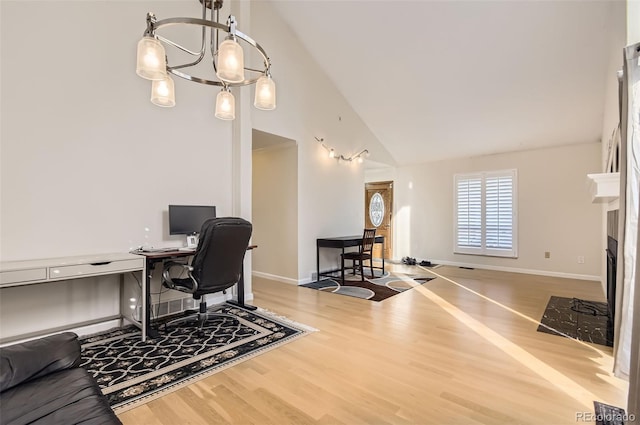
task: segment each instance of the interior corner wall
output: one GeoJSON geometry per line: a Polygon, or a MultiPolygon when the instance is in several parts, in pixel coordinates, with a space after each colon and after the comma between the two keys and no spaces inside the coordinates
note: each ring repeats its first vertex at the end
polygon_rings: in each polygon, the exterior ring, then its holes
{"type": "Polygon", "coordinates": [[[298,216],[297,175],[297,147],[293,145],[285,147],[279,147],[257,150],[253,152],[253,182],[252,213],[254,230],[252,240],[259,247],[253,251],[253,272],[259,275],[287,282],[292,281],[297,283],[298,275],[298,262],[297,230],[298,216]]]}
{"type": "MultiPolygon", "coordinates": [[[[326,151],[314,138],[324,138],[326,144],[335,148],[338,153],[348,156],[366,147],[381,156],[385,151],[374,136],[317,64],[275,10],[271,2],[253,1],[251,10],[252,22],[251,35],[257,39],[272,59],[272,73],[277,86],[277,109],[273,111],[252,110],[253,128],[297,141],[298,147],[298,282],[309,281],[316,268],[316,238],[361,233],[364,226],[364,181],[362,167],[354,163],[348,163],[329,158],[326,151]]],[[[337,264],[337,253],[327,250],[321,255],[322,270],[337,264]]],[[[372,153],[372,159],[383,160],[372,153]]]]}
{"type": "Polygon", "coordinates": [[[517,271],[523,271],[599,280],[601,272],[601,226],[602,212],[599,205],[592,204],[585,175],[599,170],[601,158],[600,143],[592,143],[437,162],[398,168],[394,188],[395,204],[394,257],[409,256],[438,262],[517,271]],[[507,169],[518,169],[518,247],[519,255],[518,259],[454,254],[454,174],[507,169]],[[584,264],[578,264],[578,256],[584,256],[584,264]],[[548,260],[544,258],[545,250],[552,254],[548,260]]]}

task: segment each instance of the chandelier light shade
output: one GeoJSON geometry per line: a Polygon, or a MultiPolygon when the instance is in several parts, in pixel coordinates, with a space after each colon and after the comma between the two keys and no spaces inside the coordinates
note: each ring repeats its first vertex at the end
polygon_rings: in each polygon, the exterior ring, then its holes
{"type": "Polygon", "coordinates": [[[244,55],[242,47],[235,39],[236,38],[230,36],[224,41],[220,45],[218,52],[218,69],[216,74],[220,80],[230,83],[239,83],[244,81],[244,55]]]}
{"type": "Polygon", "coordinates": [[[151,102],[158,106],[165,107],[171,107],[175,106],[175,101],[174,82],[172,78],[167,75],[164,79],[160,80],[156,80],[152,81],[152,87],[151,102]]]}
{"type": "Polygon", "coordinates": [[[227,89],[223,89],[217,94],[216,101],[215,116],[220,119],[225,120],[235,120],[235,99],[232,93],[227,89]]]}
{"type": "Polygon", "coordinates": [[[167,75],[165,60],[165,50],[163,45],[156,38],[149,36],[145,36],[138,42],[137,51],[137,60],[136,73],[141,77],[150,80],[159,80],[164,79],[167,75]]]}
{"type": "Polygon", "coordinates": [[[270,75],[266,75],[260,77],[256,83],[255,92],[254,106],[259,109],[264,110],[273,110],[276,106],[276,91],[275,84],[270,75]]]}
{"type": "MultiPolygon", "coordinates": [[[[151,101],[156,105],[166,107],[175,105],[174,82],[167,74],[172,74],[186,80],[209,86],[219,86],[223,90],[216,96],[216,105],[215,116],[224,120],[235,120],[235,100],[229,88],[256,84],[254,107],[264,110],[272,110],[276,108],[275,93],[275,84],[271,76],[271,61],[264,49],[253,39],[236,28],[236,20],[233,15],[229,16],[225,25],[219,22],[219,13],[224,0],[200,0],[202,7],[202,18],[177,17],[157,20],[153,13],[148,13],[146,19],[147,27],[142,38],[138,43],[136,73],[143,78],[153,81],[151,101]],[[168,26],[183,28],[197,26],[201,27],[201,42],[198,50],[191,50],[163,36],[160,31],[168,26]],[[248,66],[243,54],[246,48],[257,52],[263,61],[263,67],[248,66]],[[201,63],[211,65],[209,72],[210,76],[197,76],[186,71],[201,63]],[[175,56],[177,49],[181,59],[193,56],[184,63],[175,63],[171,55],[175,56]]],[[[203,72],[204,67],[200,66],[197,72],[203,72]]],[[[172,29],[174,36],[176,30],[172,29]]]]}

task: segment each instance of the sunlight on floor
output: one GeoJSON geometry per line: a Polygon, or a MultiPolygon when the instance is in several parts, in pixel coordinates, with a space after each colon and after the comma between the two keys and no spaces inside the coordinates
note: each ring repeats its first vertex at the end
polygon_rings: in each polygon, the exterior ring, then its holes
{"type": "Polygon", "coordinates": [[[489,302],[498,306],[503,309],[508,311],[536,325],[540,325],[552,330],[557,333],[578,343],[594,351],[599,357],[597,358],[591,358],[599,364],[606,365],[600,360],[606,359],[606,354],[601,350],[591,345],[570,336],[558,330],[552,328],[539,322],[539,320],[534,319],[492,299],[457,282],[439,274],[429,269],[418,266],[420,268],[433,274],[438,277],[447,281],[489,302]]]}
{"type": "MultiPolygon", "coordinates": [[[[490,343],[574,399],[589,409],[593,409],[593,401],[602,399],[586,389],[576,382],[523,349],[517,345],[439,296],[423,285],[418,284],[408,277],[403,277],[414,289],[429,299],[453,317],[490,343]]],[[[537,320],[531,318],[456,282],[429,269],[420,267],[421,269],[449,282],[526,320],[539,324],[537,320]]],[[[595,351],[599,356],[594,360],[599,364],[604,373],[600,377],[607,380],[611,385],[624,388],[623,383],[609,375],[604,369],[605,361],[609,356],[596,348],[581,341],[571,339],[595,351]]]]}

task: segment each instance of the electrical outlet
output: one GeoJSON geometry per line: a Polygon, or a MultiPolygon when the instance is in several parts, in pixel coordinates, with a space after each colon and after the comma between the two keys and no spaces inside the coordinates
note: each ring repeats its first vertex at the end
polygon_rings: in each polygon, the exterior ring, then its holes
{"type": "Polygon", "coordinates": [[[544,254],[544,258],[549,259],[550,257],[550,252],[548,251],[547,250],[544,254]]]}
{"type": "Polygon", "coordinates": [[[578,256],[577,258],[577,262],[580,264],[584,264],[585,262],[585,257],[583,256],[578,256]]]}

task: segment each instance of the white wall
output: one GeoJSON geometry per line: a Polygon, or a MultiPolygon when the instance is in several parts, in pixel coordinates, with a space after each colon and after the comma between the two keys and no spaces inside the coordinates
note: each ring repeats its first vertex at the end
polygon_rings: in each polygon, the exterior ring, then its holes
{"type": "Polygon", "coordinates": [[[633,44],[639,42],[640,42],[640,1],[634,0],[626,0],[627,9],[626,13],[627,21],[627,45],[633,44]]]}
{"type": "MultiPolygon", "coordinates": [[[[586,174],[600,169],[600,143],[587,144],[437,162],[398,168],[394,179],[395,231],[394,255],[397,259],[407,256],[441,262],[518,271],[530,271],[546,274],[599,279],[601,268],[601,210],[599,205],[592,205],[586,182],[586,174]],[[453,254],[453,176],[457,173],[510,169],[518,169],[519,258],[513,259],[453,254]],[[585,264],[578,264],[577,256],[585,256],[585,264]],[[544,251],[550,251],[551,259],[544,259],[544,251]]],[[[367,175],[367,180],[379,180],[380,172],[367,175]]]]}
{"type": "Polygon", "coordinates": [[[372,182],[395,181],[397,178],[397,167],[377,167],[375,168],[365,168],[365,182],[372,182]]]}
{"type": "Polygon", "coordinates": [[[253,274],[292,283],[298,283],[298,240],[297,236],[298,226],[298,183],[297,148],[294,143],[288,144],[283,143],[282,147],[277,146],[253,151],[253,190],[252,213],[254,229],[252,242],[259,247],[253,251],[253,274]]]}
{"type": "Polygon", "coordinates": [[[609,19],[610,34],[609,47],[610,54],[607,69],[605,87],[605,100],[603,117],[602,142],[602,167],[600,172],[603,172],[606,165],[609,143],[614,129],[618,126],[619,120],[619,103],[617,71],[622,70],[623,60],[623,50],[626,44],[626,39],[625,4],[622,2],[613,2],[611,9],[611,15],[609,19]]]}
{"type": "Polygon", "coordinates": [[[51,282],[46,284],[17,287],[3,288],[0,297],[0,338],[6,338],[40,331],[60,326],[108,317],[119,313],[117,292],[120,280],[117,275],[84,278],[67,281],[51,282]]]}
{"type": "MultiPolygon", "coordinates": [[[[383,162],[394,162],[389,155],[324,74],[319,70],[307,51],[302,47],[288,27],[274,11],[269,2],[255,1],[252,5],[252,34],[269,53],[273,63],[272,70],[278,89],[278,106],[274,112],[253,111],[253,128],[295,140],[298,146],[298,280],[307,281],[316,267],[316,238],[321,237],[361,233],[364,223],[363,171],[361,166],[343,163],[327,157],[327,153],[314,138],[322,138],[338,152],[347,156],[365,148],[371,150],[371,158],[383,162]]],[[[323,269],[328,268],[332,262],[337,262],[335,253],[327,253],[322,257],[323,269]]]]}
{"type": "MultiPolygon", "coordinates": [[[[215,204],[219,215],[230,215],[232,211],[231,123],[213,118],[216,89],[175,78],[177,107],[169,109],[159,108],[149,102],[151,84],[135,75],[136,45],[146,26],[146,13],[153,10],[159,18],[173,16],[199,16],[199,2],[24,1],[1,1],[1,107],[0,260],[5,261],[97,253],[124,252],[139,245],[176,246],[184,243],[184,237],[171,237],[167,234],[167,204],[215,204]]],[[[56,320],[87,320],[119,312],[104,291],[74,282],[61,282],[54,286],[67,302],[52,301],[51,291],[41,285],[14,289],[2,295],[4,300],[29,299],[30,312],[48,304],[58,304],[56,320]],[[106,300],[99,309],[86,299],[106,300]]],[[[3,337],[23,330],[2,325],[3,337]]],[[[42,319],[34,315],[32,322],[19,325],[28,328],[42,319]]],[[[117,285],[102,285],[116,292],[117,285]]]]}
{"type": "Polygon", "coordinates": [[[219,215],[230,214],[230,186],[231,124],[213,118],[214,89],[185,81],[176,81],[177,107],[168,109],[159,108],[149,103],[150,83],[135,75],[135,47],[145,27],[146,12],[153,9],[159,17],[197,12],[198,7],[185,2],[24,2],[2,1],[2,110],[1,255],[3,261],[90,253],[119,252],[143,244],[179,244],[183,239],[167,236],[166,211],[168,203],[215,204],[219,215]],[[30,47],[44,45],[35,56],[30,47]]]}

